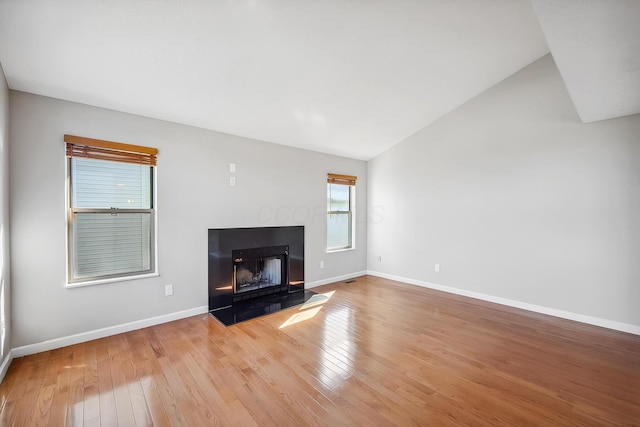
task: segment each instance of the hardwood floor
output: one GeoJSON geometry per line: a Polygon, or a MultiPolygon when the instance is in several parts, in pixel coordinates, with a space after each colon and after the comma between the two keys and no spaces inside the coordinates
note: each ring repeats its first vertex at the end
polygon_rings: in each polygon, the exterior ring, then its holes
{"type": "Polygon", "coordinates": [[[266,426],[305,425],[331,426],[350,425],[640,425],[640,337],[368,276],[350,284],[338,283],[313,289],[321,294],[305,305],[226,328],[207,314],[13,360],[0,389],[0,425],[122,425],[193,426],[216,425],[266,426]]]}

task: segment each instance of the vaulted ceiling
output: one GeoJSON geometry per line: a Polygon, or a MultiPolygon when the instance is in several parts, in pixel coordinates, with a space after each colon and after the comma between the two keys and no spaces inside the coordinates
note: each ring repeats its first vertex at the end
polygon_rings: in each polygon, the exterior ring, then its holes
{"type": "Polygon", "coordinates": [[[553,56],[582,122],[590,122],[640,113],[640,0],[532,0],[537,15],[553,56]]]}
{"type": "Polygon", "coordinates": [[[296,147],[368,160],[549,52],[550,46],[582,119],[587,121],[640,112],[638,65],[638,30],[630,27],[619,33],[618,16],[597,24],[598,36],[591,33],[600,13],[614,3],[624,5],[620,12],[629,24],[628,12],[637,10],[637,0],[567,0],[568,7],[555,7],[552,0],[475,0],[372,1],[368,0],[285,1],[281,0],[57,0],[0,0],[0,59],[9,88],[296,147]],[[598,82],[620,108],[590,108],[604,98],[593,91],[581,67],[609,60],[606,39],[616,43],[615,73],[593,68],[593,78],[605,76],[604,81],[616,80],[623,85],[617,89],[598,82]],[[569,9],[592,4],[600,4],[596,11],[587,8],[578,20],[569,9]],[[620,102],[619,91],[633,95],[620,102]],[[580,62],[574,59],[575,50],[582,54],[580,62]]]}

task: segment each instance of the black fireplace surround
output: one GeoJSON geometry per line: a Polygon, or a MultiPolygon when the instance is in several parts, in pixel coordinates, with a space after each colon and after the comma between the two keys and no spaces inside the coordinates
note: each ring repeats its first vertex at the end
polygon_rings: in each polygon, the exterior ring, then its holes
{"type": "MultiPolygon", "coordinates": [[[[241,309],[258,306],[261,301],[267,301],[271,308],[275,308],[274,304],[284,307],[291,306],[285,301],[302,299],[306,301],[304,286],[304,226],[288,226],[282,227],[237,228],[208,229],[208,277],[209,311],[220,319],[223,312],[235,308],[234,313],[241,309]]],[[[238,315],[234,314],[231,324],[243,319],[237,319],[238,315]]]]}

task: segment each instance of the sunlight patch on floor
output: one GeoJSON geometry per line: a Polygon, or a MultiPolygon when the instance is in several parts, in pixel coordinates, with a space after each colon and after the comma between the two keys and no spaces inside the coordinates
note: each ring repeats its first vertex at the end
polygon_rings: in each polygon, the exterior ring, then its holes
{"type": "Polygon", "coordinates": [[[320,310],[323,304],[329,300],[334,294],[336,290],[324,293],[318,293],[314,295],[304,304],[299,309],[299,313],[295,313],[278,328],[281,329],[294,324],[299,323],[305,320],[313,318],[320,310]]]}
{"type": "Polygon", "coordinates": [[[320,311],[321,307],[320,306],[301,312],[294,314],[278,328],[281,329],[286,327],[312,318],[320,311]]]}

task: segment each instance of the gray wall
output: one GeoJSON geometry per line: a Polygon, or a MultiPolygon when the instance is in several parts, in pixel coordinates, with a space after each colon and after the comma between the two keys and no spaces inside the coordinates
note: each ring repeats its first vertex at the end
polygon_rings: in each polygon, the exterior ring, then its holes
{"type": "Polygon", "coordinates": [[[0,333],[0,364],[11,349],[11,322],[10,267],[9,228],[9,134],[9,91],[3,70],[0,64],[0,197],[2,201],[2,207],[0,213],[0,333]]]}
{"type": "Polygon", "coordinates": [[[640,115],[586,124],[580,122],[551,56],[546,56],[369,162],[369,185],[368,268],[372,271],[633,325],[640,325],[640,115]],[[441,263],[441,273],[434,272],[434,263],[441,263]]]}
{"type": "Polygon", "coordinates": [[[13,314],[13,348],[207,305],[207,229],[223,227],[306,225],[306,283],[366,270],[366,162],[282,146],[34,95],[11,91],[11,191],[13,314]],[[65,133],[159,148],[158,173],[158,246],[159,277],[69,289],[65,288],[65,161],[63,137],[65,133]],[[326,255],[326,172],[358,175],[358,213],[356,250],[326,255]],[[237,163],[237,187],[229,187],[229,162],[237,163]],[[174,296],[163,297],[164,284],[174,284],[174,296]],[[325,260],[325,269],[319,269],[320,260],[325,260]]]}

